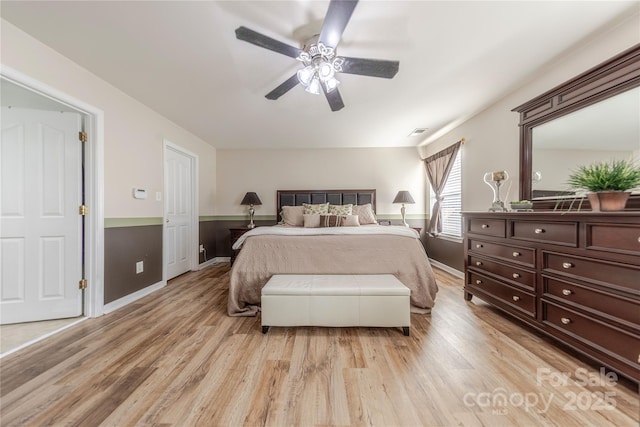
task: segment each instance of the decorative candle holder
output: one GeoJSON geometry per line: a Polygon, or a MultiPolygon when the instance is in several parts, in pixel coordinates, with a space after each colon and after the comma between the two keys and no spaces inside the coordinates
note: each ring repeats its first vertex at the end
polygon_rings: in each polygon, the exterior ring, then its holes
{"type": "Polygon", "coordinates": [[[509,210],[504,206],[504,202],[501,200],[500,189],[502,184],[509,179],[508,171],[497,171],[493,172],[488,172],[484,174],[484,182],[492,188],[493,194],[493,200],[492,205],[489,209],[489,211],[494,212],[504,212],[509,210]]]}

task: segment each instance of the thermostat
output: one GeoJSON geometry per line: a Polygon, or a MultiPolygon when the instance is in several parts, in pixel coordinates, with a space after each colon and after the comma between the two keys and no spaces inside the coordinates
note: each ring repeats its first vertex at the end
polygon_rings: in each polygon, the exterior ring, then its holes
{"type": "Polygon", "coordinates": [[[133,191],[133,197],[136,199],[146,199],[147,197],[147,193],[145,189],[140,189],[134,188],[133,191]]]}

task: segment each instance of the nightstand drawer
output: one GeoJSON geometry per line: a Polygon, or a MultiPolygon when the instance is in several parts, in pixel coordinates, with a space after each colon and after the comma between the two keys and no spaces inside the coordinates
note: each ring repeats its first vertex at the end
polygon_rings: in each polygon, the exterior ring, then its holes
{"type": "Polygon", "coordinates": [[[530,267],[534,268],[535,262],[535,249],[511,246],[505,245],[473,239],[468,239],[468,250],[475,253],[498,258],[530,267]]]}
{"type": "Polygon", "coordinates": [[[519,221],[513,221],[511,224],[512,228],[511,233],[512,238],[553,244],[557,244],[566,246],[577,247],[578,243],[578,225],[574,222],[557,223],[551,222],[519,221]]]}
{"type": "Polygon", "coordinates": [[[506,280],[527,288],[533,291],[535,282],[535,272],[524,270],[518,267],[475,256],[468,256],[468,267],[476,270],[480,270],[494,274],[506,280]]]}
{"type": "Polygon", "coordinates": [[[543,277],[544,289],[544,295],[574,306],[579,309],[596,313],[608,317],[616,318],[633,325],[640,325],[640,305],[638,301],[604,292],[586,286],[552,278],[543,277]]]}
{"type": "Polygon", "coordinates": [[[480,234],[489,236],[502,237],[506,237],[506,221],[502,219],[480,218],[473,218],[468,221],[468,226],[467,231],[470,233],[480,234]]]}

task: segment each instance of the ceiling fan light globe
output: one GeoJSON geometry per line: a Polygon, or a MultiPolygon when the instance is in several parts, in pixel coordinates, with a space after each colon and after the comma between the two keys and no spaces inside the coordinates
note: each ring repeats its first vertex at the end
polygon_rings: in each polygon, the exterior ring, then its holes
{"type": "Polygon", "coordinates": [[[306,88],[305,90],[310,93],[317,95],[319,95],[321,90],[320,83],[319,79],[316,77],[314,77],[306,88]]]}
{"type": "Polygon", "coordinates": [[[332,65],[328,62],[322,62],[318,67],[318,74],[320,79],[324,82],[328,81],[334,77],[335,71],[332,65]]]}
{"type": "Polygon", "coordinates": [[[297,77],[301,84],[305,86],[309,86],[314,76],[315,72],[315,68],[312,66],[307,66],[297,71],[297,77]]]}

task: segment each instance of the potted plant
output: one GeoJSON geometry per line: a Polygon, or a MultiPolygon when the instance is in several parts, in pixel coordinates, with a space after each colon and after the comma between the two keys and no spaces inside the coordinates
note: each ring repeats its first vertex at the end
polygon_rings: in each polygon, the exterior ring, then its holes
{"type": "Polygon", "coordinates": [[[581,166],[569,176],[568,183],[573,189],[589,191],[588,196],[593,211],[616,211],[623,210],[630,194],[629,190],[634,188],[640,186],[640,167],[631,161],[625,160],[614,160],[595,163],[588,166],[581,166]]]}

